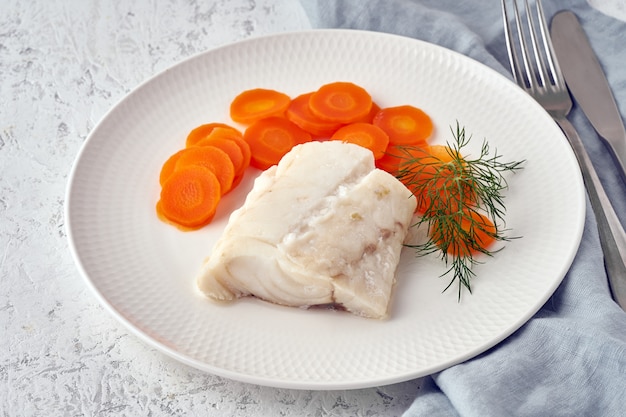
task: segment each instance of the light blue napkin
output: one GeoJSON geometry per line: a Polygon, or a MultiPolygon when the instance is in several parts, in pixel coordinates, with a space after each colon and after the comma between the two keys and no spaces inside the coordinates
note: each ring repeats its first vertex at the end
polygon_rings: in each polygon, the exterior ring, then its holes
{"type": "MultiPolygon", "coordinates": [[[[587,215],[582,243],[571,268],[561,286],[537,314],[519,330],[503,342],[478,357],[435,374],[426,378],[406,416],[626,416],[626,313],[610,298],[593,211],[587,203],[587,215]]],[[[504,74],[510,75],[499,1],[471,0],[301,0],[314,28],[349,28],[393,33],[427,41],[458,51],[504,74]]],[[[626,113],[626,23],[604,15],[593,9],[583,0],[545,0],[543,6],[548,18],[559,10],[568,9],[577,14],[605,70],[621,108],[622,119],[626,113]]],[[[617,174],[617,169],[607,149],[579,109],[575,107],[570,117],[582,137],[622,223],[626,225],[626,184],[617,174]]]]}

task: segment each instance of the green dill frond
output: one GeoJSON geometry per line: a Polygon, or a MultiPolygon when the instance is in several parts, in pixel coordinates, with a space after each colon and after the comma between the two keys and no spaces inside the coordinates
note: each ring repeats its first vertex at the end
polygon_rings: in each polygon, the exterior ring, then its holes
{"type": "Polygon", "coordinates": [[[496,150],[492,155],[488,142],[484,139],[478,156],[463,155],[463,148],[468,145],[471,139],[457,121],[455,130],[451,126],[452,140],[447,143],[447,158],[442,159],[415,148],[400,148],[401,161],[397,177],[414,193],[423,214],[416,226],[427,225],[429,232],[429,240],[425,244],[412,246],[420,256],[438,253],[448,268],[442,276],[451,274],[452,278],[445,291],[457,281],[459,301],[464,287],[471,293],[471,280],[474,276],[473,268],[478,262],[473,254],[484,254],[491,257],[494,252],[486,249],[484,242],[477,241],[477,237],[482,236],[494,241],[506,241],[513,239],[506,236],[502,227],[506,211],[503,192],[509,188],[504,174],[509,172],[513,173],[521,169],[524,161],[512,162],[504,162],[496,150]],[[491,225],[479,219],[488,217],[491,225]]]}

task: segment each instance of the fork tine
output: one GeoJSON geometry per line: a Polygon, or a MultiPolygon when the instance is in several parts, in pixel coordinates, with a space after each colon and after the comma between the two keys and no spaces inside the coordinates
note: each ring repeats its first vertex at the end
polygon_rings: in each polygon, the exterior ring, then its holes
{"type": "MultiPolygon", "coordinates": [[[[531,88],[536,88],[535,68],[529,54],[529,49],[526,37],[524,33],[517,4],[517,0],[513,0],[513,9],[518,38],[520,44],[525,71],[527,85],[531,88]]],[[[531,38],[532,36],[532,29],[531,31],[531,38]]],[[[528,13],[526,17],[529,17],[528,13]]]]}
{"type": "Polygon", "coordinates": [[[512,0],[513,8],[513,19],[515,22],[515,32],[519,45],[519,49],[521,53],[521,63],[516,47],[514,34],[509,21],[508,7],[505,0],[501,0],[503,18],[505,29],[505,38],[507,45],[507,49],[512,72],[515,80],[521,86],[534,88],[536,83],[534,75],[535,73],[534,66],[530,58],[528,45],[524,34],[518,7],[516,0],[512,0]]]}
{"type": "Polygon", "coordinates": [[[513,34],[509,22],[509,18],[506,4],[506,0],[501,0],[502,15],[503,17],[505,32],[504,32],[507,50],[512,74],[515,81],[519,84],[524,83],[523,78],[521,73],[520,64],[514,45],[513,34]]]}
{"type": "MultiPolygon", "coordinates": [[[[545,60],[542,54],[538,39],[538,33],[535,26],[531,9],[528,0],[524,0],[527,21],[528,23],[530,38],[537,68],[537,73],[541,81],[541,86],[547,86],[550,82],[549,74],[548,74],[545,60]]],[[[543,24],[546,21],[542,21],[541,5],[540,0],[537,0],[536,6],[541,28],[541,33],[546,55],[549,55],[546,42],[548,40],[545,36],[543,29],[543,24]]],[[[552,62],[549,56],[548,57],[549,62],[552,62]]]]}
{"type": "Polygon", "coordinates": [[[566,84],[562,72],[555,54],[547,23],[541,2],[541,0],[536,0],[536,5],[544,47],[546,52],[546,56],[551,72],[554,83],[559,89],[566,89],[566,84]]]}

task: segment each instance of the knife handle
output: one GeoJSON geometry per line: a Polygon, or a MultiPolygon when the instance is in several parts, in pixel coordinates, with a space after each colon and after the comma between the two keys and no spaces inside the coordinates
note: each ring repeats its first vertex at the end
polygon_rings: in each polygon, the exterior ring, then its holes
{"type": "Polygon", "coordinates": [[[554,118],[565,134],[578,160],[591,205],[596,217],[601,246],[604,253],[604,261],[610,288],[613,298],[626,311],[626,234],[601,183],[589,156],[580,138],[572,124],[565,118],[554,118]]]}

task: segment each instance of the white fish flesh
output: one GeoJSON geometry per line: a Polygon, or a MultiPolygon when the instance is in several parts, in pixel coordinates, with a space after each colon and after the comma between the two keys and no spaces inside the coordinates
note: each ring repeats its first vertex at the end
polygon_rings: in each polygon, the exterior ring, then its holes
{"type": "Polygon", "coordinates": [[[281,305],[303,307],[322,305],[339,306],[357,315],[373,318],[386,318],[402,246],[416,206],[415,199],[404,185],[387,172],[375,168],[372,152],[362,147],[338,141],[311,142],[294,147],[277,165],[266,170],[256,180],[242,207],[233,212],[225,229],[202,268],[197,279],[198,288],[210,299],[224,301],[250,295],[281,305]]]}

